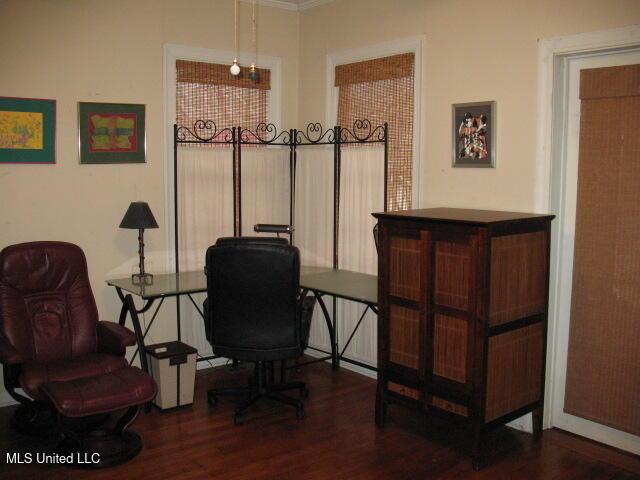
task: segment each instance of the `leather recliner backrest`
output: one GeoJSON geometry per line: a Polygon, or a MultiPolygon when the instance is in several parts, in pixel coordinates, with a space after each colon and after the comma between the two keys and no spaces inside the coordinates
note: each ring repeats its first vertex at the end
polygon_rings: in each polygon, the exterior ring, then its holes
{"type": "Polygon", "coordinates": [[[73,244],[61,242],[30,242],[7,247],[0,252],[0,334],[8,340],[14,348],[32,361],[42,362],[70,358],[97,351],[97,334],[98,312],[89,282],[86,259],[81,249],[73,244]]]}
{"type": "Polygon", "coordinates": [[[298,295],[300,266],[298,248],[291,246],[283,239],[241,237],[237,238],[223,238],[207,250],[206,259],[209,306],[208,311],[212,346],[223,347],[228,351],[234,348],[245,351],[260,351],[301,348],[298,295]]]}

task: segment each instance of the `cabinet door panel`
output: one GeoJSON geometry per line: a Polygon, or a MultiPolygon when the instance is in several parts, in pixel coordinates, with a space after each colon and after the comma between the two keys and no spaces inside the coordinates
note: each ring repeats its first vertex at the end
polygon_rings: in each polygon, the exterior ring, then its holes
{"type": "Polygon", "coordinates": [[[436,314],[434,320],[434,353],[433,374],[462,383],[467,383],[467,360],[468,338],[468,324],[467,320],[440,314],[436,314]]]}
{"type": "Polygon", "coordinates": [[[456,242],[437,239],[434,243],[434,271],[434,304],[468,312],[470,304],[470,293],[471,257],[472,253],[471,245],[467,242],[456,242]]]}
{"type": "Polygon", "coordinates": [[[391,236],[390,241],[389,272],[389,287],[391,295],[413,301],[419,302],[421,298],[421,291],[422,287],[420,279],[421,257],[421,243],[419,238],[410,238],[398,236],[391,236]]]}
{"type": "Polygon", "coordinates": [[[418,311],[390,304],[389,327],[390,336],[389,340],[390,348],[389,360],[392,362],[414,370],[420,370],[420,353],[421,349],[420,340],[420,316],[418,311]]]}

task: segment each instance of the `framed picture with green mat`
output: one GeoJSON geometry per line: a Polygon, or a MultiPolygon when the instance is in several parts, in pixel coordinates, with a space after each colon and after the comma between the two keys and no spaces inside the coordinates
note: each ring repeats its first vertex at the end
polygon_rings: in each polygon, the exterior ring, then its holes
{"type": "Polygon", "coordinates": [[[8,97],[0,97],[0,164],[55,164],[55,136],[56,100],[8,97]]]}
{"type": "Polygon", "coordinates": [[[78,102],[79,139],[79,155],[81,164],[103,164],[146,163],[145,104],[104,103],[78,102]]]}

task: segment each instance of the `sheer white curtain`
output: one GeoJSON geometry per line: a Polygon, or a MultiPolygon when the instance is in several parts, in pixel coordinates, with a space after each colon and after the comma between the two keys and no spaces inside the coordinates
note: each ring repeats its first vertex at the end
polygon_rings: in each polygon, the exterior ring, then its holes
{"type": "MultiPolygon", "coordinates": [[[[180,264],[181,271],[200,270],[204,268],[206,249],[220,237],[233,235],[233,203],[232,150],[228,148],[185,147],[179,149],[178,172],[178,189],[180,264]]],[[[242,153],[242,227],[244,235],[252,235],[254,223],[288,223],[289,201],[289,150],[282,148],[243,148],[242,153]]],[[[182,336],[185,342],[197,348],[200,354],[207,355],[211,350],[204,333],[204,323],[187,298],[182,300],[182,336]]],[[[192,296],[200,308],[206,295],[200,294],[192,296]]]]}
{"type": "MultiPolygon", "coordinates": [[[[384,210],[384,155],[382,146],[343,147],[341,158],[341,175],[339,231],[339,268],[370,274],[377,274],[377,254],[372,231],[377,220],[370,214],[384,210]]],[[[375,366],[377,357],[377,317],[373,312],[368,311],[358,331],[354,336],[347,350],[347,356],[375,366]]],[[[358,303],[347,301],[338,301],[338,335],[342,347],[345,343],[366,307],[358,303]]]]}
{"type": "Polygon", "coordinates": [[[289,224],[289,201],[290,183],[289,160],[289,149],[284,147],[261,147],[257,148],[243,148],[242,154],[242,236],[258,235],[253,230],[254,225],[258,223],[289,224]]]}
{"type": "MultiPolygon", "coordinates": [[[[332,267],[332,229],[333,207],[333,147],[319,146],[308,146],[297,149],[295,244],[301,252],[301,265],[332,267]]],[[[310,345],[317,348],[330,349],[329,337],[321,310],[319,306],[315,309],[310,331],[310,345]]]]}
{"type": "MultiPolygon", "coordinates": [[[[353,148],[344,147],[342,151],[341,173],[339,237],[339,268],[373,274],[377,273],[377,257],[372,232],[375,220],[370,213],[384,210],[384,176],[383,149],[379,146],[361,146],[353,148]]],[[[333,174],[333,149],[321,147],[304,147],[298,149],[298,163],[296,219],[296,245],[301,249],[302,264],[331,267],[332,263],[333,174]]],[[[368,312],[358,332],[354,337],[347,352],[349,357],[374,365],[376,364],[377,320],[373,313],[368,312]]],[[[365,307],[354,302],[338,301],[338,322],[340,343],[344,345],[365,307]]],[[[320,308],[316,308],[310,334],[310,345],[329,350],[330,345],[324,319],[320,308]]]]}

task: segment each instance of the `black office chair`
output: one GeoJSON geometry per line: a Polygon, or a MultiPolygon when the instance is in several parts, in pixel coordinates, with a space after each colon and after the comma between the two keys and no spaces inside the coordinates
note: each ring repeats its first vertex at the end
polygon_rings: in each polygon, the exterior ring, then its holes
{"type": "Polygon", "coordinates": [[[304,408],[301,401],[281,394],[285,391],[297,389],[303,398],[309,393],[304,382],[275,383],[269,380],[268,368],[275,361],[299,357],[304,349],[301,328],[301,300],[299,296],[299,276],[300,266],[298,249],[288,245],[287,239],[276,239],[268,237],[241,237],[237,238],[221,238],[206,251],[206,263],[208,302],[205,318],[205,326],[207,337],[215,354],[236,360],[255,362],[254,381],[247,388],[213,389],[208,392],[209,404],[216,405],[218,395],[246,395],[246,399],[235,409],[234,424],[241,424],[247,409],[263,396],[295,407],[298,420],[304,418],[304,408]]]}

